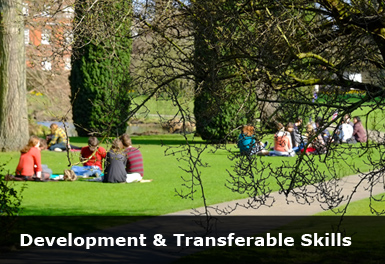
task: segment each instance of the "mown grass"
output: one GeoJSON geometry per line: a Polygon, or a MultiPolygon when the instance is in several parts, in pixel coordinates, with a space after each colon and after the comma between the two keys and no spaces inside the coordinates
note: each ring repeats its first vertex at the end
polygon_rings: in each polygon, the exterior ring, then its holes
{"type": "MultiPolygon", "coordinates": [[[[192,190],[182,186],[185,185],[191,186],[191,175],[181,169],[189,169],[187,164],[179,159],[187,153],[180,152],[182,146],[186,143],[181,135],[163,135],[161,136],[140,136],[132,138],[134,145],[140,148],[144,158],[145,174],[144,178],[155,180],[150,183],[118,184],[104,184],[96,182],[79,181],[73,182],[14,182],[18,188],[25,186],[22,203],[22,215],[110,215],[143,216],[159,215],[192,208],[203,206],[201,190],[199,186],[194,186],[192,199],[181,198],[176,191],[181,191],[185,194],[192,190]]],[[[229,155],[238,153],[236,146],[229,144],[226,149],[215,149],[213,145],[208,147],[201,155],[201,160],[209,165],[205,167],[198,167],[203,185],[205,198],[208,204],[213,204],[247,197],[247,194],[240,194],[232,191],[228,188],[229,172],[233,172],[235,161],[229,159],[229,155]]],[[[42,163],[47,165],[52,169],[54,174],[62,174],[69,164],[66,153],[42,151],[42,163]]],[[[338,172],[340,177],[352,174],[354,172],[349,165],[354,161],[356,166],[363,171],[369,170],[370,166],[365,163],[365,158],[357,156],[361,153],[357,149],[345,154],[346,161],[339,164],[338,172]]],[[[20,154],[16,152],[0,153],[0,159],[6,164],[5,169],[12,173],[16,168],[20,154]]],[[[292,165],[298,157],[291,158],[273,157],[258,157],[257,164],[263,161],[270,164],[273,169],[281,165],[285,162],[292,165]]],[[[202,149],[207,147],[200,138],[194,138],[189,134],[190,144],[194,144],[202,149]]],[[[72,138],[71,144],[82,146],[86,145],[87,138],[72,138]]],[[[274,177],[270,177],[267,182],[272,191],[278,190],[278,186],[274,177]]],[[[319,158],[314,161],[319,166],[319,170],[327,172],[328,168],[319,158]]],[[[73,162],[78,160],[78,152],[73,152],[70,157],[73,162]]]]}
{"type": "MultiPolygon", "coordinates": [[[[376,215],[375,211],[369,210],[370,206],[377,212],[384,214],[385,212],[385,193],[382,194],[374,196],[372,200],[368,198],[357,201],[350,203],[348,207],[347,206],[346,216],[359,216],[376,215]]],[[[342,210],[346,207],[342,206],[340,206],[332,210],[328,210],[323,212],[318,213],[317,215],[324,216],[331,216],[338,215],[336,216],[342,215],[342,210]]]]}
{"type": "MultiPolygon", "coordinates": [[[[159,120],[159,115],[170,117],[178,114],[177,108],[173,102],[169,99],[157,98],[153,97],[145,103],[145,107],[142,107],[141,110],[136,113],[135,117],[150,122],[159,120]]],[[[193,100],[186,98],[179,98],[179,102],[182,107],[192,113],[194,104],[193,100]]],[[[135,104],[141,104],[146,98],[146,96],[139,96],[134,99],[135,104]]]]}

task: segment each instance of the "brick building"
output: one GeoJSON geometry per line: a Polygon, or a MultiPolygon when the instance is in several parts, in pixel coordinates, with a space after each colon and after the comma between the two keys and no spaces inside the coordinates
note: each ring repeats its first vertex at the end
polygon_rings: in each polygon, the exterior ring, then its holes
{"type": "Polygon", "coordinates": [[[72,3],[66,0],[56,1],[52,0],[52,2],[44,1],[24,1],[22,10],[25,20],[25,29],[24,29],[26,53],[27,66],[31,68],[40,69],[47,71],[58,72],[67,71],[71,69],[71,43],[73,38],[72,31],[72,26],[74,15],[74,8],[72,3]]]}

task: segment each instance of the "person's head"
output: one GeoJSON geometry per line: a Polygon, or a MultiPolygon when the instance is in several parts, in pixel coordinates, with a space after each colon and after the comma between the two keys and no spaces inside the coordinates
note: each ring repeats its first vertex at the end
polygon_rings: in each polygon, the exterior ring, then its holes
{"type": "Polygon", "coordinates": [[[306,132],[310,135],[313,135],[314,133],[314,128],[312,124],[307,124],[306,128],[306,132]]]}
{"type": "Polygon", "coordinates": [[[126,133],[124,133],[124,134],[120,136],[120,139],[124,147],[128,147],[132,145],[132,142],[130,136],[126,133]]]}
{"type": "Polygon", "coordinates": [[[123,145],[120,139],[119,138],[115,138],[117,139],[114,139],[112,143],[111,150],[113,150],[115,152],[119,151],[123,149],[123,145]]]}
{"type": "Polygon", "coordinates": [[[277,131],[284,131],[284,127],[282,123],[277,123],[276,126],[277,131]]]}
{"type": "Polygon", "coordinates": [[[58,129],[58,125],[55,123],[53,123],[50,125],[50,129],[52,134],[56,132],[55,131],[58,129]]]}
{"type": "Polygon", "coordinates": [[[302,123],[303,121],[301,117],[297,117],[295,123],[297,125],[303,124],[302,123]]]}
{"type": "Polygon", "coordinates": [[[22,149],[21,150],[22,153],[26,153],[33,147],[39,147],[40,143],[40,139],[36,136],[32,135],[29,139],[29,140],[26,146],[22,149]]]}
{"type": "Polygon", "coordinates": [[[356,123],[361,122],[361,120],[359,116],[355,116],[354,118],[353,116],[353,122],[356,123]]]}
{"type": "Polygon", "coordinates": [[[286,127],[286,131],[290,132],[290,133],[294,130],[294,126],[293,123],[289,122],[286,127]]]}
{"type": "Polygon", "coordinates": [[[39,143],[40,141],[39,146],[41,150],[46,150],[48,148],[47,144],[47,140],[43,139],[44,138],[39,138],[39,143]]]}
{"type": "Polygon", "coordinates": [[[242,132],[242,133],[246,135],[247,136],[251,136],[253,135],[255,130],[253,126],[251,125],[245,125],[244,127],[243,125],[242,132]]]}
{"type": "Polygon", "coordinates": [[[88,146],[91,151],[95,151],[95,150],[99,144],[99,139],[98,141],[97,137],[91,136],[90,138],[89,136],[88,142],[88,146]]]}
{"type": "Polygon", "coordinates": [[[343,119],[343,123],[348,124],[350,121],[350,117],[347,115],[345,115],[343,119]]]}
{"type": "Polygon", "coordinates": [[[322,126],[323,124],[323,122],[322,117],[317,117],[315,121],[315,124],[317,128],[322,126]]]}

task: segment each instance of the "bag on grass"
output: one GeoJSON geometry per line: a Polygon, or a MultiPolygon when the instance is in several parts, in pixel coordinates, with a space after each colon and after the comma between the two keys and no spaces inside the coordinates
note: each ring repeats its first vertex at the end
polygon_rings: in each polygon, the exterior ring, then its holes
{"type": "Polygon", "coordinates": [[[72,170],[64,170],[64,177],[63,177],[65,181],[74,181],[78,178],[77,177],[74,171],[72,170]]]}

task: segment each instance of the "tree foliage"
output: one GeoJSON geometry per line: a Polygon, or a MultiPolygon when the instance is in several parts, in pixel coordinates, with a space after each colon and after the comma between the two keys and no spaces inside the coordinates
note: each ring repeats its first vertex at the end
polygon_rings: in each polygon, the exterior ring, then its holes
{"type": "MultiPolygon", "coordinates": [[[[191,79],[195,81],[195,114],[198,132],[208,139],[207,132],[215,136],[217,141],[226,141],[243,122],[252,122],[257,128],[257,133],[263,138],[264,129],[272,119],[293,122],[296,117],[302,116],[307,118],[321,116],[324,125],[319,131],[329,127],[336,127],[341,117],[363,107],[371,106],[371,110],[361,118],[369,120],[375,111],[384,109],[384,53],[385,42],[384,5],[382,1],[354,1],[332,0],[310,1],[306,0],[254,1],[203,1],[195,0],[188,3],[181,1],[156,1],[163,11],[154,19],[144,14],[151,14],[150,9],[143,8],[138,16],[142,29],[140,38],[151,35],[152,48],[146,51],[158,56],[164,73],[160,82],[155,82],[152,91],[161,90],[170,82],[180,79],[191,79]],[[311,100],[315,84],[319,86],[328,96],[316,101],[311,100]],[[342,96],[352,88],[365,94],[353,101],[342,96]],[[177,51],[172,61],[164,51],[165,46],[177,51]],[[356,73],[362,73],[361,82],[351,77],[356,73]],[[336,110],[339,114],[335,120],[330,119],[336,110]]],[[[375,141],[356,145],[327,145],[327,154],[319,156],[298,155],[293,164],[283,161],[280,167],[272,168],[259,157],[241,158],[229,151],[229,155],[237,164],[233,172],[229,172],[229,186],[243,186],[243,190],[230,187],[234,191],[242,192],[249,190],[251,203],[263,205],[270,193],[265,177],[260,176],[260,172],[265,171],[276,180],[283,194],[294,194],[296,200],[308,203],[317,200],[325,204],[325,208],[335,208],[343,199],[338,193],[339,163],[348,163],[355,172],[360,173],[360,169],[354,163],[343,158],[347,155],[356,159],[365,158],[374,170],[369,174],[362,173],[363,181],[369,181],[367,186],[370,197],[372,188],[383,176],[384,160],[376,154],[383,151],[384,139],[380,132],[375,141]],[[312,194],[305,188],[298,190],[294,188],[310,184],[316,189],[312,194]],[[328,186],[316,184],[327,179],[335,179],[328,186]],[[328,167],[327,171],[321,170],[318,161],[328,167]]],[[[184,196],[194,197],[197,184],[205,195],[199,166],[207,166],[201,158],[202,148],[192,151],[193,146],[183,146],[187,159],[189,176],[186,180],[184,196]]],[[[174,98],[179,110],[183,112],[178,100],[174,98]]],[[[151,69],[160,65],[146,64],[151,69]]],[[[373,212],[382,213],[379,209],[371,208],[373,212]]]]}
{"type": "Polygon", "coordinates": [[[131,25],[132,9],[130,1],[100,1],[96,2],[90,1],[78,1],[76,8],[75,28],[74,32],[75,42],[73,47],[72,66],[70,80],[73,105],[73,116],[79,135],[86,135],[90,133],[102,133],[108,131],[114,134],[120,134],[125,132],[127,118],[129,114],[130,103],[131,81],[129,72],[131,51],[131,25]]]}

